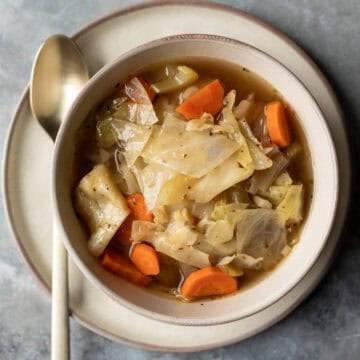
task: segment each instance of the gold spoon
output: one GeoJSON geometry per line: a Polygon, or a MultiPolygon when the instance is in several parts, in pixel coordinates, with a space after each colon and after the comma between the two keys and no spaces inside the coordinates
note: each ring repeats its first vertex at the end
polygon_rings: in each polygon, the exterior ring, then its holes
{"type": "MultiPolygon", "coordinates": [[[[33,64],[30,83],[30,103],[33,115],[54,141],[61,123],[65,118],[66,114],[75,98],[89,78],[88,70],[80,51],[74,42],[66,36],[60,35],[54,35],[45,41],[38,51],[33,64]]],[[[52,296],[51,359],[56,360],[64,360],[70,358],[69,337],[68,285],[67,253],[61,240],[57,234],[55,224],[53,224],[52,277],[52,296]]]]}

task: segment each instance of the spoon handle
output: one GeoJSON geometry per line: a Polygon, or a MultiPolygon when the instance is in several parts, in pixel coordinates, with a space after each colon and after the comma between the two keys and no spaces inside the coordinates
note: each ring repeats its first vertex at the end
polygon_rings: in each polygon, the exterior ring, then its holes
{"type": "Polygon", "coordinates": [[[68,264],[67,253],[60,236],[55,222],[54,220],[53,229],[52,272],[52,296],[51,347],[51,360],[67,360],[70,358],[69,339],[69,322],[68,299],[68,264]]]}

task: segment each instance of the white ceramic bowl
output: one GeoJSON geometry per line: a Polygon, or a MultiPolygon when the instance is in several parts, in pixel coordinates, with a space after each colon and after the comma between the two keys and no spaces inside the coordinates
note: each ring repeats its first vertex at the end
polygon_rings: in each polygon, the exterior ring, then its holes
{"type": "Polygon", "coordinates": [[[324,118],[317,104],[302,83],[288,69],[266,54],[244,43],[221,37],[205,35],[182,35],[152,42],[131,51],[105,67],[92,78],[76,100],[58,135],[54,157],[53,186],[54,212],[59,224],[60,231],[68,251],[83,273],[97,286],[120,303],[134,311],[158,320],[187,325],[209,325],[233,321],[250,315],[262,310],[278,300],[293,288],[309,270],[317,259],[326,242],[334,217],[338,195],[338,167],[333,143],[324,118]],[[137,72],[147,65],[185,56],[203,57],[221,59],[241,65],[258,74],[276,88],[284,97],[299,118],[309,145],[314,178],[314,192],[311,207],[302,232],[300,241],[282,263],[266,277],[255,285],[228,297],[191,303],[181,303],[148,291],[143,288],[135,286],[110,273],[102,268],[99,261],[90,254],[87,248],[87,236],[75,214],[71,199],[74,152],[77,130],[91,109],[112,92],[116,83],[123,81],[130,74],[137,72]]]}

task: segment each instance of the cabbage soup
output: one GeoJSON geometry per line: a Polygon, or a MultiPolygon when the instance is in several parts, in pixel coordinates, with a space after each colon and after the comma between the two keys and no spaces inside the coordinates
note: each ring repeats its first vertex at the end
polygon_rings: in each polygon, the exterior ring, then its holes
{"type": "Polygon", "coordinates": [[[73,197],[74,206],[89,234],[88,250],[98,258],[104,268],[126,280],[184,301],[191,301],[201,298],[227,295],[245,288],[277,266],[297,242],[310,205],[312,194],[312,174],[310,154],[300,125],[295,115],[275,88],[247,69],[229,63],[197,58],[187,58],[152,66],[116,85],[113,94],[91,112],[79,130],[76,154],[75,183],[73,197]]]}

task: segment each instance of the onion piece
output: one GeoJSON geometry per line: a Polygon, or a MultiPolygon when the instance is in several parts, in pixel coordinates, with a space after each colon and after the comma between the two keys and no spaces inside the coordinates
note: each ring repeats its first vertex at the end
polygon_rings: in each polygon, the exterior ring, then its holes
{"type": "Polygon", "coordinates": [[[246,118],[241,118],[239,121],[240,128],[242,132],[247,139],[252,141],[253,143],[257,145],[261,145],[260,141],[256,138],[252,131],[252,130],[249,125],[245,119],[246,118]]]}
{"type": "Polygon", "coordinates": [[[241,119],[239,122],[239,126],[247,141],[248,147],[253,160],[253,165],[255,170],[263,170],[272,167],[272,161],[266,154],[261,144],[258,140],[254,135],[250,127],[245,119],[241,119]]]}
{"type": "Polygon", "coordinates": [[[259,191],[267,191],[272,184],[281,172],[284,171],[289,164],[289,160],[283,153],[279,152],[272,158],[273,163],[272,167],[265,170],[257,171],[253,175],[250,179],[250,186],[248,192],[255,195],[259,191]]]}
{"type": "Polygon", "coordinates": [[[234,114],[237,119],[248,118],[252,109],[254,105],[254,95],[252,92],[247,98],[240,101],[238,105],[234,108],[234,114]]]}
{"type": "Polygon", "coordinates": [[[260,114],[262,115],[256,120],[252,129],[255,137],[258,139],[264,148],[272,147],[272,143],[268,133],[265,116],[264,114],[260,114]]]}

